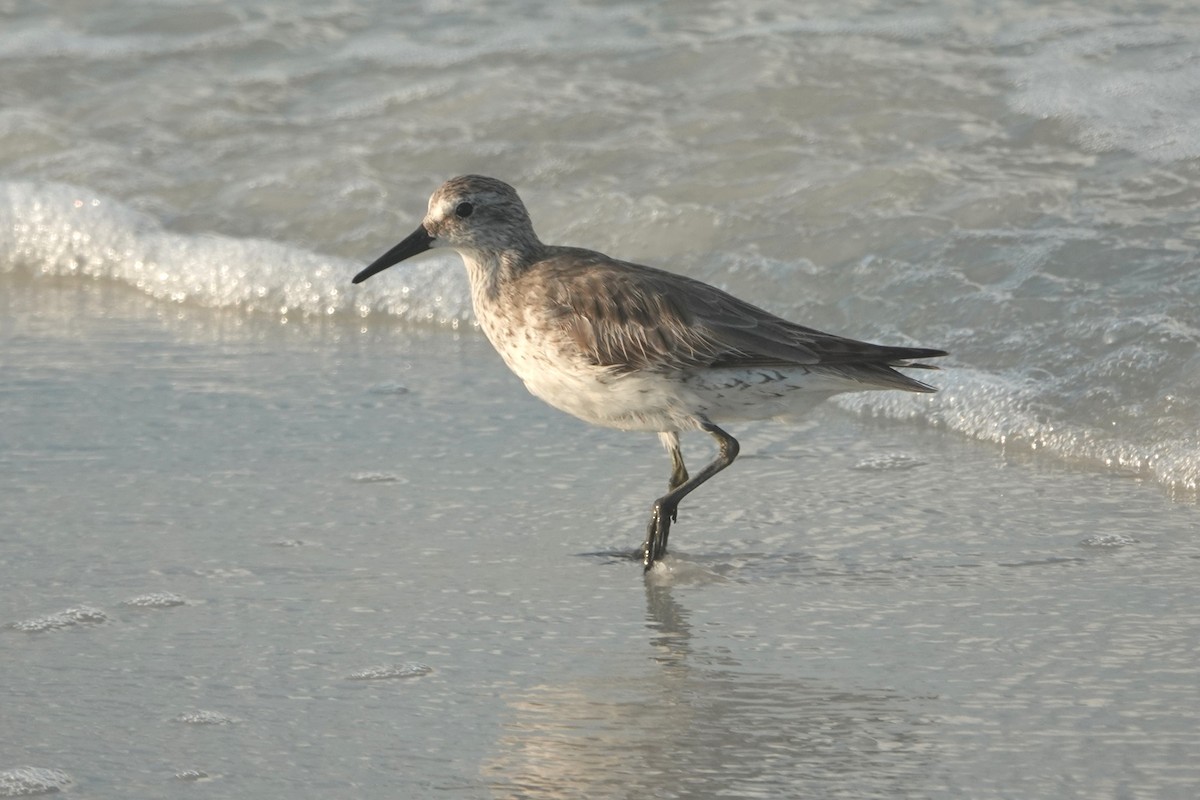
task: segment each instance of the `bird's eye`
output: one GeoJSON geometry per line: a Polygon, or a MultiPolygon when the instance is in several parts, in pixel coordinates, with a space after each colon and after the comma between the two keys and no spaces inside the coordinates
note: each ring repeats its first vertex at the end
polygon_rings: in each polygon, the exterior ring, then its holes
{"type": "Polygon", "coordinates": [[[473,212],[474,208],[472,204],[468,202],[461,202],[455,207],[454,212],[458,218],[463,219],[470,217],[473,212]]]}

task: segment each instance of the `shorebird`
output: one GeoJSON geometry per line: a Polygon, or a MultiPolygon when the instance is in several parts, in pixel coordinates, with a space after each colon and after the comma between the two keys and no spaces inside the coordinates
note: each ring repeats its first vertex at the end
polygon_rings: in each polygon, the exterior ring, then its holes
{"type": "Polygon", "coordinates": [[[512,186],[493,178],[469,174],[449,180],[434,192],[418,229],[352,278],[355,284],[424,251],[446,247],[460,253],[468,272],[474,309],[480,327],[505,362],[534,396],[589,423],[620,429],[657,432],[673,463],[667,493],[654,502],[640,556],[646,571],[666,554],[669,531],[682,499],[732,463],[739,452],[738,442],[717,423],[797,416],[828,397],[842,392],[879,389],[933,392],[935,388],[896,371],[896,367],[937,369],[913,360],[947,355],[943,350],[873,344],[829,334],[785,320],[710,285],[678,274],[619,260],[587,249],[542,244],[523,203],[512,186]],[[705,431],[716,440],[718,455],[697,474],[688,476],[678,434],[693,430],[705,431]]]}

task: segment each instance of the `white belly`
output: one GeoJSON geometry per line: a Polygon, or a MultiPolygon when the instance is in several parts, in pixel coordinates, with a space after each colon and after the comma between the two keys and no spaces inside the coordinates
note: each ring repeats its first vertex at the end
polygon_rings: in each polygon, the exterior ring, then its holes
{"type": "Polygon", "coordinates": [[[552,406],[593,424],[627,430],[678,431],[698,429],[701,419],[716,423],[794,417],[803,414],[837,392],[867,388],[836,376],[799,368],[784,370],[770,368],[694,371],[683,373],[619,373],[563,357],[546,348],[544,339],[523,336],[507,338],[496,348],[510,369],[522,379],[530,392],[552,406]]]}
{"type": "Polygon", "coordinates": [[[503,344],[493,340],[497,350],[509,368],[522,380],[533,395],[556,408],[590,423],[619,429],[657,431],[695,429],[697,425],[689,408],[676,394],[677,384],[654,376],[622,374],[563,355],[547,348],[545,340],[522,336],[503,339],[503,344]]]}
{"type": "Polygon", "coordinates": [[[804,414],[821,401],[840,392],[872,388],[839,375],[803,367],[783,368],[751,368],[662,372],[620,372],[588,363],[569,339],[556,340],[552,332],[524,326],[501,328],[505,321],[499,315],[478,314],[483,330],[509,368],[521,379],[532,394],[558,409],[593,424],[627,430],[680,431],[697,429],[703,419],[715,423],[794,417],[804,414]]]}

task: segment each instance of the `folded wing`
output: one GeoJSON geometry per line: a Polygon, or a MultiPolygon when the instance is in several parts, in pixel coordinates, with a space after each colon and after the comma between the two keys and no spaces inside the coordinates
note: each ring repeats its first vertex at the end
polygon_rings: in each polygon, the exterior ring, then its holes
{"type": "Polygon", "coordinates": [[[716,288],[681,275],[614,260],[587,250],[557,248],[549,259],[538,263],[529,279],[546,280],[554,306],[553,323],[566,332],[591,362],[622,373],[637,370],[673,371],[699,368],[812,367],[843,374],[850,379],[892,388],[931,392],[935,389],[894,371],[891,367],[937,368],[909,361],[946,355],[943,350],[884,346],[833,335],[787,321],[716,288]]]}

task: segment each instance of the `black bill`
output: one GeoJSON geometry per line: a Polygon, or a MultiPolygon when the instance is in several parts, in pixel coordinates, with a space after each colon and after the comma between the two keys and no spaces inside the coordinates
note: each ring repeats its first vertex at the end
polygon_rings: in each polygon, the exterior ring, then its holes
{"type": "Polygon", "coordinates": [[[352,283],[357,284],[385,269],[407,259],[430,249],[433,238],[422,225],[401,242],[360,272],[353,278],[352,283]]]}

